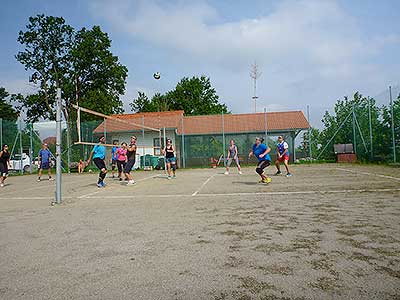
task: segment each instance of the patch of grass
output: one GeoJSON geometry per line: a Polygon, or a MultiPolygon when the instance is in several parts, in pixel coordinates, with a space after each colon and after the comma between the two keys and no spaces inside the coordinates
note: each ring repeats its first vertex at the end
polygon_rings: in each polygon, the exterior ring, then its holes
{"type": "Polygon", "coordinates": [[[384,272],[388,274],[390,276],[395,278],[400,279],[400,270],[394,270],[388,267],[381,266],[381,267],[376,268],[375,270],[380,272],[384,272]]]}
{"type": "Polygon", "coordinates": [[[292,241],[291,246],[295,249],[303,249],[314,250],[318,248],[319,246],[320,239],[316,237],[308,237],[306,238],[299,238],[292,241]]]}
{"type": "Polygon", "coordinates": [[[335,279],[327,277],[319,277],[316,282],[312,282],[308,284],[311,287],[325,291],[332,291],[337,290],[341,287],[340,286],[337,282],[337,279],[335,279]]]}
{"type": "Polygon", "coordinates": [[[276,287],[273,285],[263,281],[258,281],[257,279],[247,276],[249,277],[241,277],[237,278],[241,281],[239,288],[242,288],[254,295],[257,295],[266,290],[276,290],[276,287]]]}
{"type": "Polygon", "coordinates": [[[350,256],[349,258],[353,260],[358,260],[367,262],[371,264],[373,263],[371,261],[375,259],[374,257],[370,256],[357,252],[353,252],[350,256]]]}
{"type": "Polygon", "coordinates": [[[338,277],[338,273],[335,269],[334,263],[326,257],[321,257],[323,258],[316,259],[311,261],[312,268],[316,270],[323,270],[328,272],[332,275],[336,277],[338,277]]]}
{"type": "Polygon", "coordinates": [[[373,251],[378,254],[382,255],[386,257],[388,256],[393,257],[400,257],[400,254],[398,250],[393,249],[389,249],[380,247],[381,248],[374,248],[373,251]]]}
{"type": "Polygon", "coordinates": [[[229,230],[221,232],[220,232],[221,234],[229,236],[233,236],[240,240],[255,240],[257,239],[256,235],[252,232],[246,231],[242,231],[229,230]]]}
{"type": "Polygon", "coordinates": [[[362,234],[364,233],[359,230],[355,229],[345,229],[347,230],[342,229],[338,229],[335,231],[339,234],[347,236],[353,236],[361,234],[362,234]]]}
{"type": "Polygon", "coordinates": [[[350,238],[340,238],[337,240],[339,240],[348,244],[355,248],[360,249],[373,249],[372,247],[365,245],[369,242],[367,241],[358,241],[354,239],[350,238]]]}
{"type": "Polygon", "coordinates": [[[257,266],[256,269],[260,270],[265,274],[282,275],[286,276],[293,275],[293,270],[291,267],[282,265],[274,264],[273,265],[263,266],[257,266]]]}

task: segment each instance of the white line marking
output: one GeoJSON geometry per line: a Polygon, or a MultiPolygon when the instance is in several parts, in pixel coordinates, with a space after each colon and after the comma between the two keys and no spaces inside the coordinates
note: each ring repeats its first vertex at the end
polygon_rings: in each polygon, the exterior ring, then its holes
{"type": "MultiPolygon", "coordinates": [[[[90,198],[90,196],[92,196],[103,191],[103,189],[102,188],[98,188],[98,190],[94,192],[80,196],[76,197],[79,199],[86,198],[90,198]]],[[[157,175],[154,175],[140,179],[139,179],[134,182],[139,182],[149,179],[154,178],[160,176],[160,174],[155,174],[157,175]]]]}
{"type": "MultiPolygon", "coordinates": [[[[298,195],[305,194],[303,195],[314,194],[329,194],[352,193],[365,193],[388,192],[400,192],[400,188],[391,188],[389,189],[365,189],[343,190],[329,190],[307,191],[291,191],[283,192],[285,191],[277,192],[265,192],[243,193],[237,193],[201,194],[196,194],[196,197],[207,197],[230,196],[253,196],[262,195],[266,196],[271,195],[298,195]]],[[[182,194],[170,194],[150,195],[135,195],[105,196],[101,199],[121,199],[144,198],[169,198],[186,197],[190,197],[194,195],[182,194]]],[[[86,198],[96,198],[90,196],[86,198]]]]}
{"type": "Polygon", "coordinates": [[[192,195],[192,196],[196,196],[200,191],[211,179],[217,175],[218,174],[215,174],[211,176],[204,182],[203,183],[198,190],[195,191],[192,195]]]}
{"type": "Polygon", "coordinates": [[[342,168],[335,168],[342,171],[350,172],[356,174],[361,174],[365,175],[381,177],[382,178],[391,179],[395,180],[400,181],[400,178],[396,177],[394,177],[386,175],[379,174],[366,172],[360,171],[356,171],[348,169],[342,168]]]}

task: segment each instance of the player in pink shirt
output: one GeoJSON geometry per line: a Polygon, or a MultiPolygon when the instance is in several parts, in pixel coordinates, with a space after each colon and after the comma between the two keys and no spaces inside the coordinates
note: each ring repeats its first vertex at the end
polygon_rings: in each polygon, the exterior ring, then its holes
{"type": "Polygon", "coordinates": [[[118,173],[119,181],[122,181],[122,173],[125,167],[127,160],[127,145],[124,141],[121,145],[121,147],[117,149],[117,156],[118,154],[117,161],[118,173]]]}

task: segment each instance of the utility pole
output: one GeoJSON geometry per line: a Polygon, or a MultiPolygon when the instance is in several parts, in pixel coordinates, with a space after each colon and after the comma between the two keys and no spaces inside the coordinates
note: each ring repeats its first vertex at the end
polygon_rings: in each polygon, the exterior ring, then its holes
{"type": "Polygon", "coordinates": [[[254,102],[254,113],[258,112],[257,111],[257,98],[258,100],[257,91],[257,79],[261,76],[262,72],[260,71],[258,66],[256,62],[251,66],[250,77],[253,79],[254,83],[254,93],[252,98],[254,102]]]}
{"type": "Polygon", "coordinates": [[[353,118],[352,122],[353,132],[353,140],[354,152],[356,155],[357,151],[356,136],[355,123],[355,113],[354,102],[353,100],[352,110],[352,114],[353,118]]]}
{"type": "Polygon", "coordinates": [[[394,164],[395,163],[397,162],[396,155],[396,148],[395,135],[394,118],[394,112],[392,96],[391,86],[389,86],[390,105],[391,107],[391,119],[392,137],[393,157],[394,164]]]}

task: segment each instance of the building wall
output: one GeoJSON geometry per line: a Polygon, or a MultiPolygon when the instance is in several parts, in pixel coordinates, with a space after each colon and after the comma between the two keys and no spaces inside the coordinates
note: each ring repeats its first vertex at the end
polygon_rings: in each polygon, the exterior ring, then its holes
{"type": "MultiPolygon", "coordinates": [[[[137,169],[140,165],[140,157],[147,154],[157,156],[162,156],[159,151],[159,149],[154,149],[154,139],[159,140],[159,133],[154,131],[145,131],[144,134],[140,133],[135,134],[137,138],[137,144],[138,148],[135,166],[137,169]]],[[[108,133],[107,136],[107,140],[112,141],[117,140],[119,145],[123,142],[130,143],[130,138],[132,135],[132,133],[108,133]]],[[[176,139],[175,130],[166,130],[166,138],[172,139],[173,145],[176,145],[176,139]]],[[[110,157],[111,153],[110,149],[108,154],[110,157]]]]}

